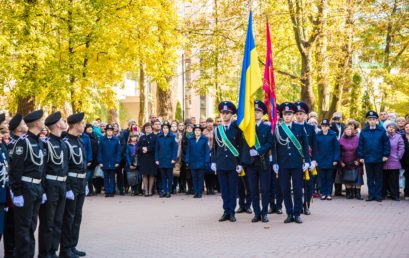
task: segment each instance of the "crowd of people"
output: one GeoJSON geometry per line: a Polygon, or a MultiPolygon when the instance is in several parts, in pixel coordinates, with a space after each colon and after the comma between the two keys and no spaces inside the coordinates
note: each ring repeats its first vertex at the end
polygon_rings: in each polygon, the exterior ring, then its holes
{"type": "Polygon", "coordinates": [[[283,202],[287,216],[283,223],[302,223],[301,214],[311,215],[311,198],[318,198],[323,201],[332,200],[333,196],[344,196],[348,199],[363,200],[361,189],[366,179],[368,190],[367,201],[400,200],[402,188],[404,198],[409,199],[409,174],[409,116],[399,118],[393,113],[368,111],[365,121],[357,121],[351,118],[344,122],[341,113],[335,112],[330,119],[318,120],[317,112],[309,112],[308,106],[302,102],[286,102],[277,106],[278,122],[273,129],[267,118],[267,108],[263,102],[255,101],[256,138],[254,146],[249,146],[246,136],[235,121],[237,110],[234,104],[224,100],[219,106],[220,115],[215,118],[201,118],[198,122],[194,116],[183,121],[167,121],[152,114],[146,124],[138,125],[135,120],[129,120],[127,128],[121,130],[118,123],[108,124],[98,119],[89,123],[84,122],[84,113],[73,114],[64,120],[59,112],[51,114],[42,122],[43,110],[38,110],[23,117],[18,114],[9,119],[0,113],[1,138],[0,172],[0,232],[3,236],[5,257],[33,257],[35,248],[34,233],[39,216],[39,257],[55,257],[59,248],[61,257],[74,257],[85,256],[85,252],[77,251],[83,204],[86,196],[104,194],[106,198],[122,195],[168,198],[176,194],[186,194],[196,198],[220,193],[223,200],[223,214],[219,221],[236,221],[235,213],[255,213],[252,222],[269,222],[267,214],[276,213],[281,215],[283,202]]]}

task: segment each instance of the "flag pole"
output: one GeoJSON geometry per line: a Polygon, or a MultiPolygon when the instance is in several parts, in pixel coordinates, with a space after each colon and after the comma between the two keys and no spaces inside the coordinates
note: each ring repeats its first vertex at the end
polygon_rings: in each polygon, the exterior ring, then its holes
{"type": "Polygon", "coordinates": [[[252,11],[252,8],[253,0],[249,0],[249,10],[252,11]]]}

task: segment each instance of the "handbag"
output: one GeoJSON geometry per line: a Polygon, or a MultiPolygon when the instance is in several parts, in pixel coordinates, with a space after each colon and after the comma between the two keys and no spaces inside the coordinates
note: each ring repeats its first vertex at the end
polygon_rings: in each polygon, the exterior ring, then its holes
{"type": "Polygon", "coordinates": [[[358,170],[356,169],[345,169],[343,172],[343,182],[350,183],[355,183],[357,179],[358,175],[358,170]]]}
{"type": "Polygon", "coordinates": [[[98,166],[96,166],[94,170],[94,177],[97,177],[104,178],[104,174],[102,169],[98,166]]]}
{"type": "Polygon", "coordinates": [[[133,162],[132,166],[137,167],[138,167],[138,156],[136,153],[132,158],[132,164],[133,162]]]}
{"type": "Polygon", "coordinates": [[[181,164],[181,162],[177,162],[176,161],[175,166],[173,169],[173,176],[178,177],[180,176],[181,164]]]}

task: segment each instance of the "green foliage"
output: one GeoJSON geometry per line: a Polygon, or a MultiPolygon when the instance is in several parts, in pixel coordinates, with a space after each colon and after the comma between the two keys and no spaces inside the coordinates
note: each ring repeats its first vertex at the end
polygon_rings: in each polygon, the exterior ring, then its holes
{"type": "Polygon", "coordinates": [[[140,63],[146,66],[146,75],[164,87],[169,87],[164,77],[173,75],[176,62],[176,51],[180,43],[180,35],[177,31],[179,23],[174,1],[83,0],[85,1],[69,0],[8,1],[2,0],[0,4],[0,14],[4,22],[0,23],[0,84],[2,89],[8,88],[11,92],[8,96],[9,110],[17,111],[16,100],[33,95],[37,106],[61,109],[67,105],[71,106],[72,111],[81,110],[91,114],[98,113],[98,110],[106,110],[117,108],[116,85],[121,82],[127,71],[136,72],[140,63]]]}

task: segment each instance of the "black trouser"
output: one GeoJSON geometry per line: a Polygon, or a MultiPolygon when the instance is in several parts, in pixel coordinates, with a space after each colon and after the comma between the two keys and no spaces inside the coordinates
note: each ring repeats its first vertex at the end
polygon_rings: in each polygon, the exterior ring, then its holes
{"type": "Polygon", "coordinates": [[[213,171],[209,172],[211,173],[207,172],[205,173],[204,178],[206,186],[207,193],[214,193],[215,185],[216,185],[217,177],[213,171]]]}
{"type": "Polygon", "coordinates": [[[24,207],[15,207],[14,211],[15,219],[15,237],[16,257],[21,258],[34,257],[35,247],[35,239],[34,234],[37,227],[37,219],[40,206],[42,198],[43,189],[41,184],[37,184],[22,182],[22,195],[24,199],[24,207]]]}
{"type": "Polygon", "coordinates": [[[405,186],[404,193],[405,197],[409,197],[409,165],[402,168],[405,170],[404,176],[405,174],[405,186]]]}
{"type": "Polygon", "coordinates": [[[156,167],[157,171],[156,176],[156,187],[157,193],[161,193],[162,191],[162,176],[161,171],[157,165],[156,167]]]}
{"type": "Polygon", "coordinates": [[[118,190],[120,193],[124,193],[124,169],[123,171],[122,167],[120,167],[116,169],[116,182],[118,190]]]}
{"type": "Polygon", "coordinates": [[[265,169],[260,165],[256,165],[248,168],[246,172],[247,172],[247,176],[252,205],[254,212],[255,216],[258,217],[267,215],[268,210],[268,206],[270,198],[271,180],[271,172],[269,168],[265,169]],[[260,205],[260,193],[261,195],[261,208],[260,205]]]}
{"type": "Polygon", "coordinates": [[[40,221],[39,230],[39,257],[47,257],[57,251],[59,245],[59,241],[61,237],[61,231],[63,220],[64,211],[66,200],[66,183],[52,180],[46,180],[46,190],[47,200],[45,204],[41,205],[40,210],[39,217],[40,221]]]}
{"type": "Polygon", "coordinates": [[[383,178],[382,193],[382,197],[384,198],[386,197],[388,192],[389,192],[391,197],[394,198],[398,198],[399,196],[399,176],[400,172],[399,169],[393,169],[389,170],[383,170],[383,178]]]}
{"type": "Polygon", "coordinates": [[[100,177],[95,177],[97,178],[93,178],[93,182],[95,189],[95,193],[99,194],[100,193],[101,193],[103,185],[104,185],[104,178],[100,177]]]}
{"type": "Polygon", "coordinates": [[[67,199],[64,212],[63,224],[61,241],[60,254],[66,255],[71,252],[71,249],[77,246],[79,238],[80,226],[82,218],[82,210],[85,198],[85,193],[84,188],[87,180],[78,178],[70,178],[71,182],[70,185],[74,194],[74,200],[67,199]]]}
{"type": "MultiPolygon", "coordinates": [[[[4,246],[4,256],[7,257],[14,257],[16,252],[15,247],[15,228],[14,211],[14,207],[8,207],[8,212],[6,213],[4,223],[5,223],[4,228],[4,234],[3,232],[4,238],[4,242],[3,240],[4,246]]],[[[8,187],[6,187],[7,195],[9,195],[9,191],[10,191],[8,187]]]]}
{"type": "Polygon", "coordinates": [[[186,170],[186,166],[185,162],[181,161],[180,175],[179,178],[179,192],[185,192],[187,187],[186,188],[187,183],[186,170]]]}

